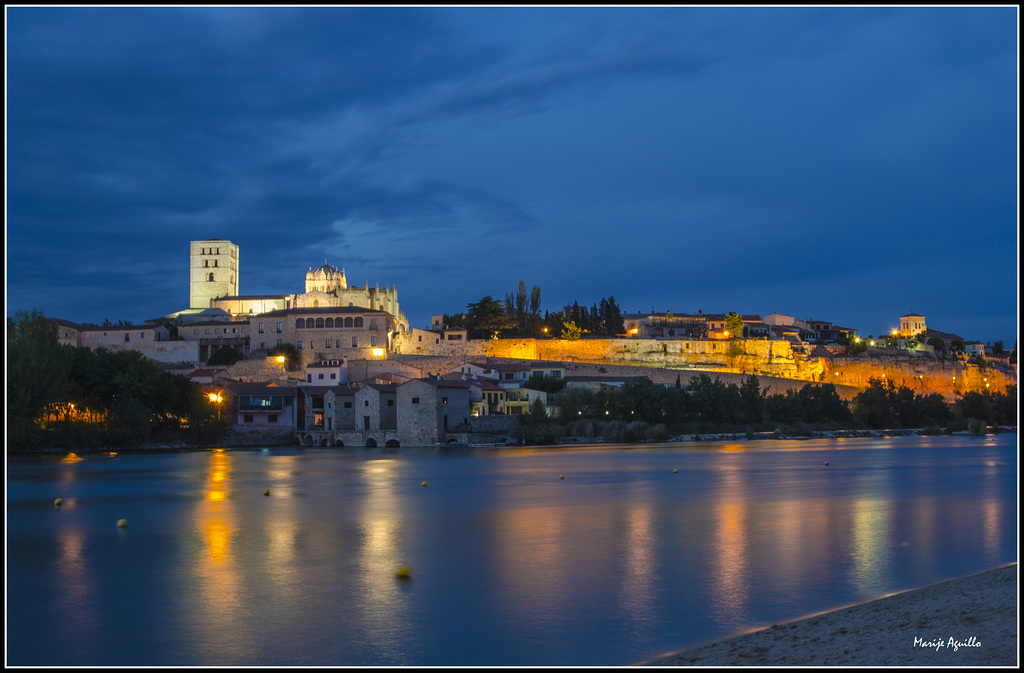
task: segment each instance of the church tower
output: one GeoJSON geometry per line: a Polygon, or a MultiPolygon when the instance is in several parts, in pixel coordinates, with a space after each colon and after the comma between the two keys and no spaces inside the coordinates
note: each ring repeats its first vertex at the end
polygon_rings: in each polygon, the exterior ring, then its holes
{"type": "Polygon", "coordinates": [[[190,308],[197,309],[209,308],[213,299],[226,296],[238,296],[238,276],[239,248],[229,241],[217,239],[190,242],[190,308]]]}

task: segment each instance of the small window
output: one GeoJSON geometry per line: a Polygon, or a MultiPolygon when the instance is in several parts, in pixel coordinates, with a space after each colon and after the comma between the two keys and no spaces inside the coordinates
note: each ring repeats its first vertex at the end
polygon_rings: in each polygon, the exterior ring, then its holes
{"type": "Polygon", "coordinates": [[[335,380],[337,375],[335,373],[331,373],[329,378],[332,380],[335,380]]]}
{"type": "Polygon", "coordinates": [[[352,337],[352,347],[357,347],[358,345],[358,337],[352,337]]]}
{"type": "Polygon", "coordinates": [[[312,341],[310,341],[309,346],[310,349],[314,349],[315,347],[314,342],[312,341]]]}
{"type": "Polygon", "coordinates": [[[321,373],[317,375],[319,380],[323,380],[324,379],[324,375],[325,374],[321,373]]]}
{"type": "Polygon", "coordinates": [[[325,348],[330,349],[332,346],[332,340],[328,339],[329,340],[326,340],[325,348]]]}
{"type": "Polygon", "coordinates": [[[204,260],[203,263],[204,268],[208,268],[209,267],[209,263],[208,260],[204,260]]]}
{"type": "Polygon", "coordinates": [[[351,409],[353,405],[352,406],[352,402],[344,402],[344,408],[349,409],[351,409]]]}
{"type": "Polygon", "coordinates": [[[296,346],[297,350],[301,350],[303,347],[303,342],[301,341],[297,341],[296,346]]]}
{"type": "Polygon", "coordinates": [[[214,275],[213,273],[209,273],[208,276],[208,282],[213,282],[214,280],[214,275]]]}
{"type": "Polygon", "coordinates": [[[253,423],[253,418],[254,418],[252,414],[244,414],[243,417],[243,422],[246,423],[253,423]]]}
{"type": "Polygon", "coordinates": [[[316,328],[324,328],[325,324],[323,318],[318,318],[315,320],[315,324],[316,328]]]}
{"type": "Polygon", "coordinates": [[[258,333],[262,334],[265,330],[264,327],[264,323],[258,323],[258,333]]]}
{"type": "Polygon", "coordinates": [[[442,402],[443,404],[447,404],[448,402],[448,398],[446,397],[442,397],[442,402]]]}
{"type": "Polygon", "coordinates": [[[268,414],[267,421],[268,419],[268,423],[277,423],[278,415],[274,414],[268,414]]]}
{"type": "Polygon", "coordinates": [[[368,400],[364,400],[364,407],[368,407],[369,406],[369,402],[368,400]]]}
{"type": "Polygon", "coordinates": [[[358,317],[354,318],[354,327],[363,327],[363,318],[361,317],[358,317]]]}
{"type": "Polygon", "coordinates": [[[214,267],[218,267],[218,260],[214,260],[214,267]]]}
{"type": "Polygon", "coordinates": [[[197,328],[193,330],[194,334],[198,335],[200,332],[198,328],[197,328]]]}
{"type": "Polygon", "coordinates": [[[312,374],[307,374],[307,383],[311,383],[312,379],[312,374]]]}
{"type": "Polygon", "coordinates": [[[205,331],[206,334],[210,334],[211,332],[212,331],[208,328],[206,328],[205,331]]]}
{"type": "Polygon", "coordinates": [[[393,407],[394,405],[394,400],[387,400],[387,406],[389,407],[393,407]]]}
{"type": "Polygon", "coordinates": [[[420,402],[419,398],[417,397],[412,397],[411,402],[413,404],[419,404],[420,402]]]}
{"type": "MultiPolygon", "coordinates": [[[[276,332],[278,333],[282,333],[283,331],[283,323],[279,321],[276,325],[276,332]]],[[[281,343],[280,340],[279,343],[281,343]]]]}

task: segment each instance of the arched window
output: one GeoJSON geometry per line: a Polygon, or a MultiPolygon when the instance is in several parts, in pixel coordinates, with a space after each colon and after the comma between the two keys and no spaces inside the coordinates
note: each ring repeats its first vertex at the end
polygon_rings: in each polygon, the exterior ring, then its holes
{"type": "Polygon", "coordinates": [[[296,327],[297,329],[301,329],[305,327],[305,323],[304,319],[300,318],[296,320],[296,327]]]}
{"type": "Polygon", "coordinates": [[[334,326],[334,320],[332,317],[328,317],[325,321],[325,327],[328,328],[333,328],[334,326]]]}
{"type": "Polygon", "coordinates": [[[345,320],[345,327],[352,327],[353,325],[353,319],[350,317],[346,317],[345,320]]]}
{"type": "Polygon", "coordinates": [[[208,280],[209,282],[213,282],[214,280],[214,275],[213,273],[209,273],[208,276],[208,280]]]}
{"type": "Polygon", "coordinates": [[[354,326],[357,327],[362,327],[363,325],[363,318],[361,317],[356,317],[354,320],[354,326]]]}
{"type": "Polygon", "coordinates": [[[204,264],[202,265],[205,267],[209,267],[208,260],[204,260],[204,264]]]}
{"type": "Polygon", "coordinates": [[[317,318],[315,322],[316,329],[317,328],[323,328],[324,326],[324,319],[322,318],[317,318]]]}
{"type": "Polygon", "coordinates": [[[305,322],[306,324],[306,328],[313,329],[315,324],[314,319],[310,318],[307,318],[305,322]]]}
{"type": "Polygon", "coordinates": [[[313,303],[313,307],[318,307],[319,305],[319,304],[318,300],[314,300],[313,303]]]}

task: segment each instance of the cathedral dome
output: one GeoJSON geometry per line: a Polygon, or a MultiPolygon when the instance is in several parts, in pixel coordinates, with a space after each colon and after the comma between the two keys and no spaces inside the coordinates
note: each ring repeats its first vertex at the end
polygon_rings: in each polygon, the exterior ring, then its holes
{"type": "Polygon", "coordinates": [[[343,278],[344,272],[332,265],[326,263],[310,272],[309,276],[313,279],[322,280],[333,280],[342,276],[343,278]]]}
{"type": "Polygon", "coordinates": [[[347,283],[344,270],[329,264],[325,262],[324,264],[317,268],[309,271],[306,276],[306,293],[316,291],[330,293],[334,293],[340,290],[346,289],[347,283]]]}

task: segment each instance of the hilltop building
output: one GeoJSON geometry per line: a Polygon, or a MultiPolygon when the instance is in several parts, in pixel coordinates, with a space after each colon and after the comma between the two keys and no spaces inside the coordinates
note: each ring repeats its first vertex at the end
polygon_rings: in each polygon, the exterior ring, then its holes
{"type": "Polygon", "coordinates": [[[349,287],[344,269],[326,263],[306,273],[304,292],[292,294],[239,295],[239,246],[218,238],[190,242],[190,309],[164,317],[174,319],[199,312],[220,311],[231,317],[259,315],[277,311],[305,308],[350,307],[390,313],[401,331],[408,331],[408,322],[400,311],[396,288],[389,286],[382,289],[378,286],[349,287]]]}

